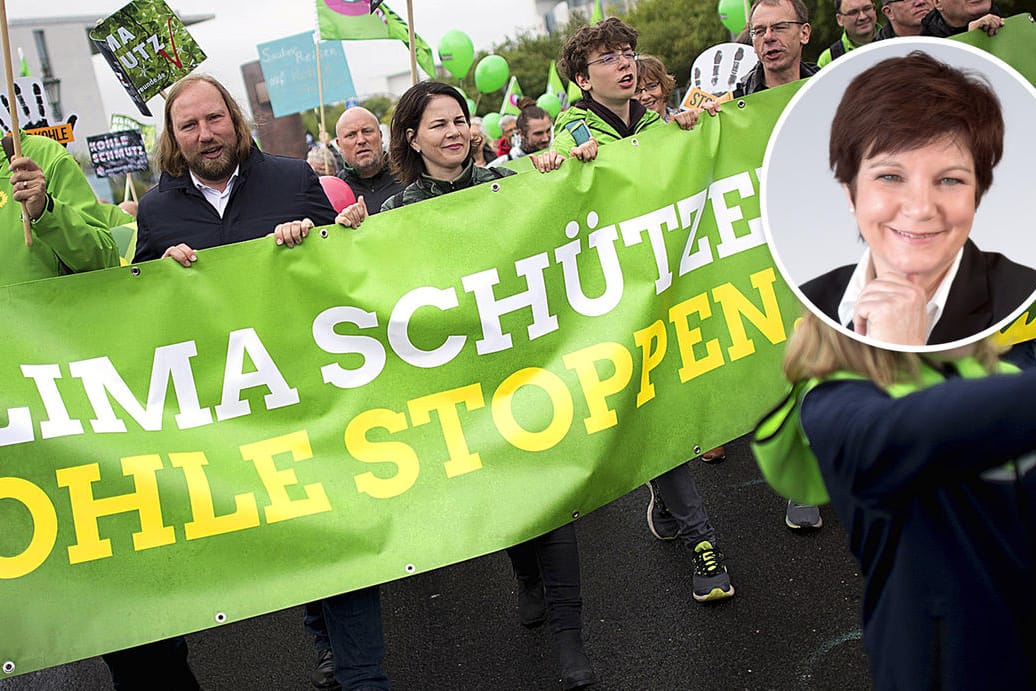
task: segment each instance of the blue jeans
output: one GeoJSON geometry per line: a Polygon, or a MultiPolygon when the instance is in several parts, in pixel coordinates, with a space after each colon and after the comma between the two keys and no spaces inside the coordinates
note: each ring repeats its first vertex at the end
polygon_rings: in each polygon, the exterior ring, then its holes
{"type": "Polygon", "coordinates": [[[695,546],[703,540],[708,540],[715,546],[716,535],[704,507],[703,499],[697,487],[687,463],[682,463],[671,470],[656,478],[652,482],[678,526],[678,538],[693,552],[695,546]]]}
{"type": "Polygon", "coordinates": [[[335,677],[344,691],[351,691],[363,689],[390,689],[389,678],[380,666],[385,653],[385,646],[382,625],[379,586],[365,588],[329,597],[322,601],[324,619],[335,663],[335,677]]]}
{"type": "Polygon", "coordinates": [[[331,647],[326,625],[324,619],[322,601],[304,603],[304,627],[314,638],[314,643],[318,658],[325,651],[330,649],[331,647]]]}

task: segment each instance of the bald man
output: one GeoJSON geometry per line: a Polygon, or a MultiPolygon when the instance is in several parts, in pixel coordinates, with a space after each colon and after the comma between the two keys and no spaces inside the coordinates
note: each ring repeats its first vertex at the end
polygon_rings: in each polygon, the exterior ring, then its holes
{"type": "Polygon", "coordinates": [[[347,167],[336,175],[349,185],[358,199],[362,195],[369,213],[377,213],[385,200],[403,189],[404,185],[397,181],[388,170],[388,160],[383,146],[381,130],[377,118],[369,111],[361,107],[352,107],[343,112],[336,124],[336,142],[347,167]]]}

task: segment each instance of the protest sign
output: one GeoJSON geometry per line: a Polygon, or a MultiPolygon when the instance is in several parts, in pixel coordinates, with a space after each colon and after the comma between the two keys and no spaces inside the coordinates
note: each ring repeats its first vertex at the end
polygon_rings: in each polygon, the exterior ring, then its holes
{"type": "Polygon", "coordinates": [[[756,93],[689,132],[665,126],[603,146],[595,163],[510,177],[370,217],[357,232],[334,226],[312,232],[303,245],[289,252],[268,238],[206,250],[189,271],[167,260],[0,288],[0,483],[0,597],[5,604],[0,655],[7,676],[161,638],[220,625],[340,592],[435,569],[520,542],[579,517],[699,453],[745,432],[782,396],[781,349],[801,308],[777,274],[761,233],[758,171],[771,128],[800,83],[756,93]]]}
{"type": "Polygon", "coordinates": [[[340,102],[356,95],[349,67],[341,42],[337,41],[320,42],[320,71],[322,85],[318,85],[316,47],[313,32],[306,32],[258,45],[257,49],[263,74],[274,115],[279,117],[319,107],[326,104],[340,102]],[[319,97],[322,87],[323,103],[319,97]]]}
{"type": "MultiPolygon", "coordinates": [[[[42,80],[36,77],[27,76],[14,78],[14,89],[19,127],[27,133],[49,137],[63,144],[74,141],[73,127],[77,119],[77,115],[70,115],[66,122],[57,122],[52,111],[51,105],[47,99],[42,80]]],[[[5,135],[10,132],[12,119],[5,88],[0,96],[0,127],[5,135]]]]}
{"type": "Polygon", "coordinates": [[[124,131],[101,134],[87,137],[88,148],[92,164],[98,177],[106,177],[126,173],[148,171],[150,166],[140,131],[135,130],[124,130],[124,131]]]}
{"type": "Polygon", "coordinates": [[[110,118],[110,131],[115,132],[127,130],[137,130],[141,133],[146,151],[153,152],[156,141],[156,127],[153,125],[147,125],[133,118],[123,114],[113,113],[110,118]]]}
{"type": "MultiPolygon", "coordinates": [[[[697,89],[716,95],[732,92],[738,82],[744,79],[758,63],[758,59],[752,47],[736,43],[722,43],[714,46],[701,53],[692,64],[689,91],[697,89]]],[[[685,110],[694,104],[683,103],[682,106],[685,110]]]]}
{"type": "Polygon", "coordinates": [[[146,103],[162,90],[188,74],[207,57],[187,31],[179,17],[161,0],[133,0],[98,24],[90,33],[90,39],[114,71],[120,82],[143,115],[151,115],[146,103]]]}

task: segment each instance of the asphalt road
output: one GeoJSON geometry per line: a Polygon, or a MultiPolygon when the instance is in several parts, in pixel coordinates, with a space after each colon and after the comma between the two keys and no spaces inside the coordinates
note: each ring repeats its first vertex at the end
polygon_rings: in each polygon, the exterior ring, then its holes
{"type": "MultiPolygon", "coordinates": [[[[763,483],[744,439],[727,445],[727,462],[711,465],[692,463],[737,592],[733,599],[704,605],[692,601],[690,561],[681,545],[654,540],[644,521],[648,492],[644,487],[578,520],[582,564],[585,634],[588,652],[604,690],[679,689],[869,689],[870,680],[860,638],[859,611],[863,583],[834,513],[825,507],[823,529],[805,535],[784,527],[784,502],[763,483]]],[[[385,585],[381,591],[388,652],[384,665],[397,689],[545,690],[561,688],[547,628],[528,631],[517,623],[510,565],[503,552],[385,585]]],[[[312,644],[303,630],[301,608],[293,608],[188,636],[192,666],[206,691],[272,690],[307,691],[313,657],[312,644]]],[[[105,666],[96,658],[1,681],[0,691],[93,691],[112,688],[105,666]]]]}

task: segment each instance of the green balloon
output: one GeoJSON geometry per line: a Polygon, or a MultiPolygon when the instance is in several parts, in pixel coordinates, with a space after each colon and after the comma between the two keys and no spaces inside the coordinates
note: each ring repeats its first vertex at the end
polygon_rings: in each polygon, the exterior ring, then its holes
{"type": "Polygon", "coordinates": [[[733,34],[738,34],[744,29],[746,22],[744,0],[719,0],[718,9],[719,17],[724,26],[733,34]]]}
{"type": "Polygon", "coordinates": [[[457,30],[450,30],[443,35],[438,46],[438,53],[444,68],[448,70],[455,78],[462,79],[467,73],[473,61],[474,55],[474,49],[472,41],[464,32],[457,30]]]}
{"type": "Polygon", "coordinates": [[[475,81],[477,89],[482,93],[489,93],[501,89],[505,84],[509,76],[509,67],[505,59],[498,55],[489,55],[480,60],[475,70],[475,81]]]}
{"type": "Polygon", "coordinates": [[[553,121],[561,111],[561,102],[557,95],[550,93],[544,93],[536,101],[537,105],[548,113],[553,121]]]}
{"type": "Polygon", "coordinates": [[[499,139],[502,135],[502,131],[500,125],[500,114],[496,112],[491,112],[483,116],[483,127],[491,139],[499,139]]]}
{"type": "Polygon", "coordinates": [[[469,112],[473,117],[475,115],[476,105],[475,101],[469,98],[465,98],[468,106],[469,112]]]}

